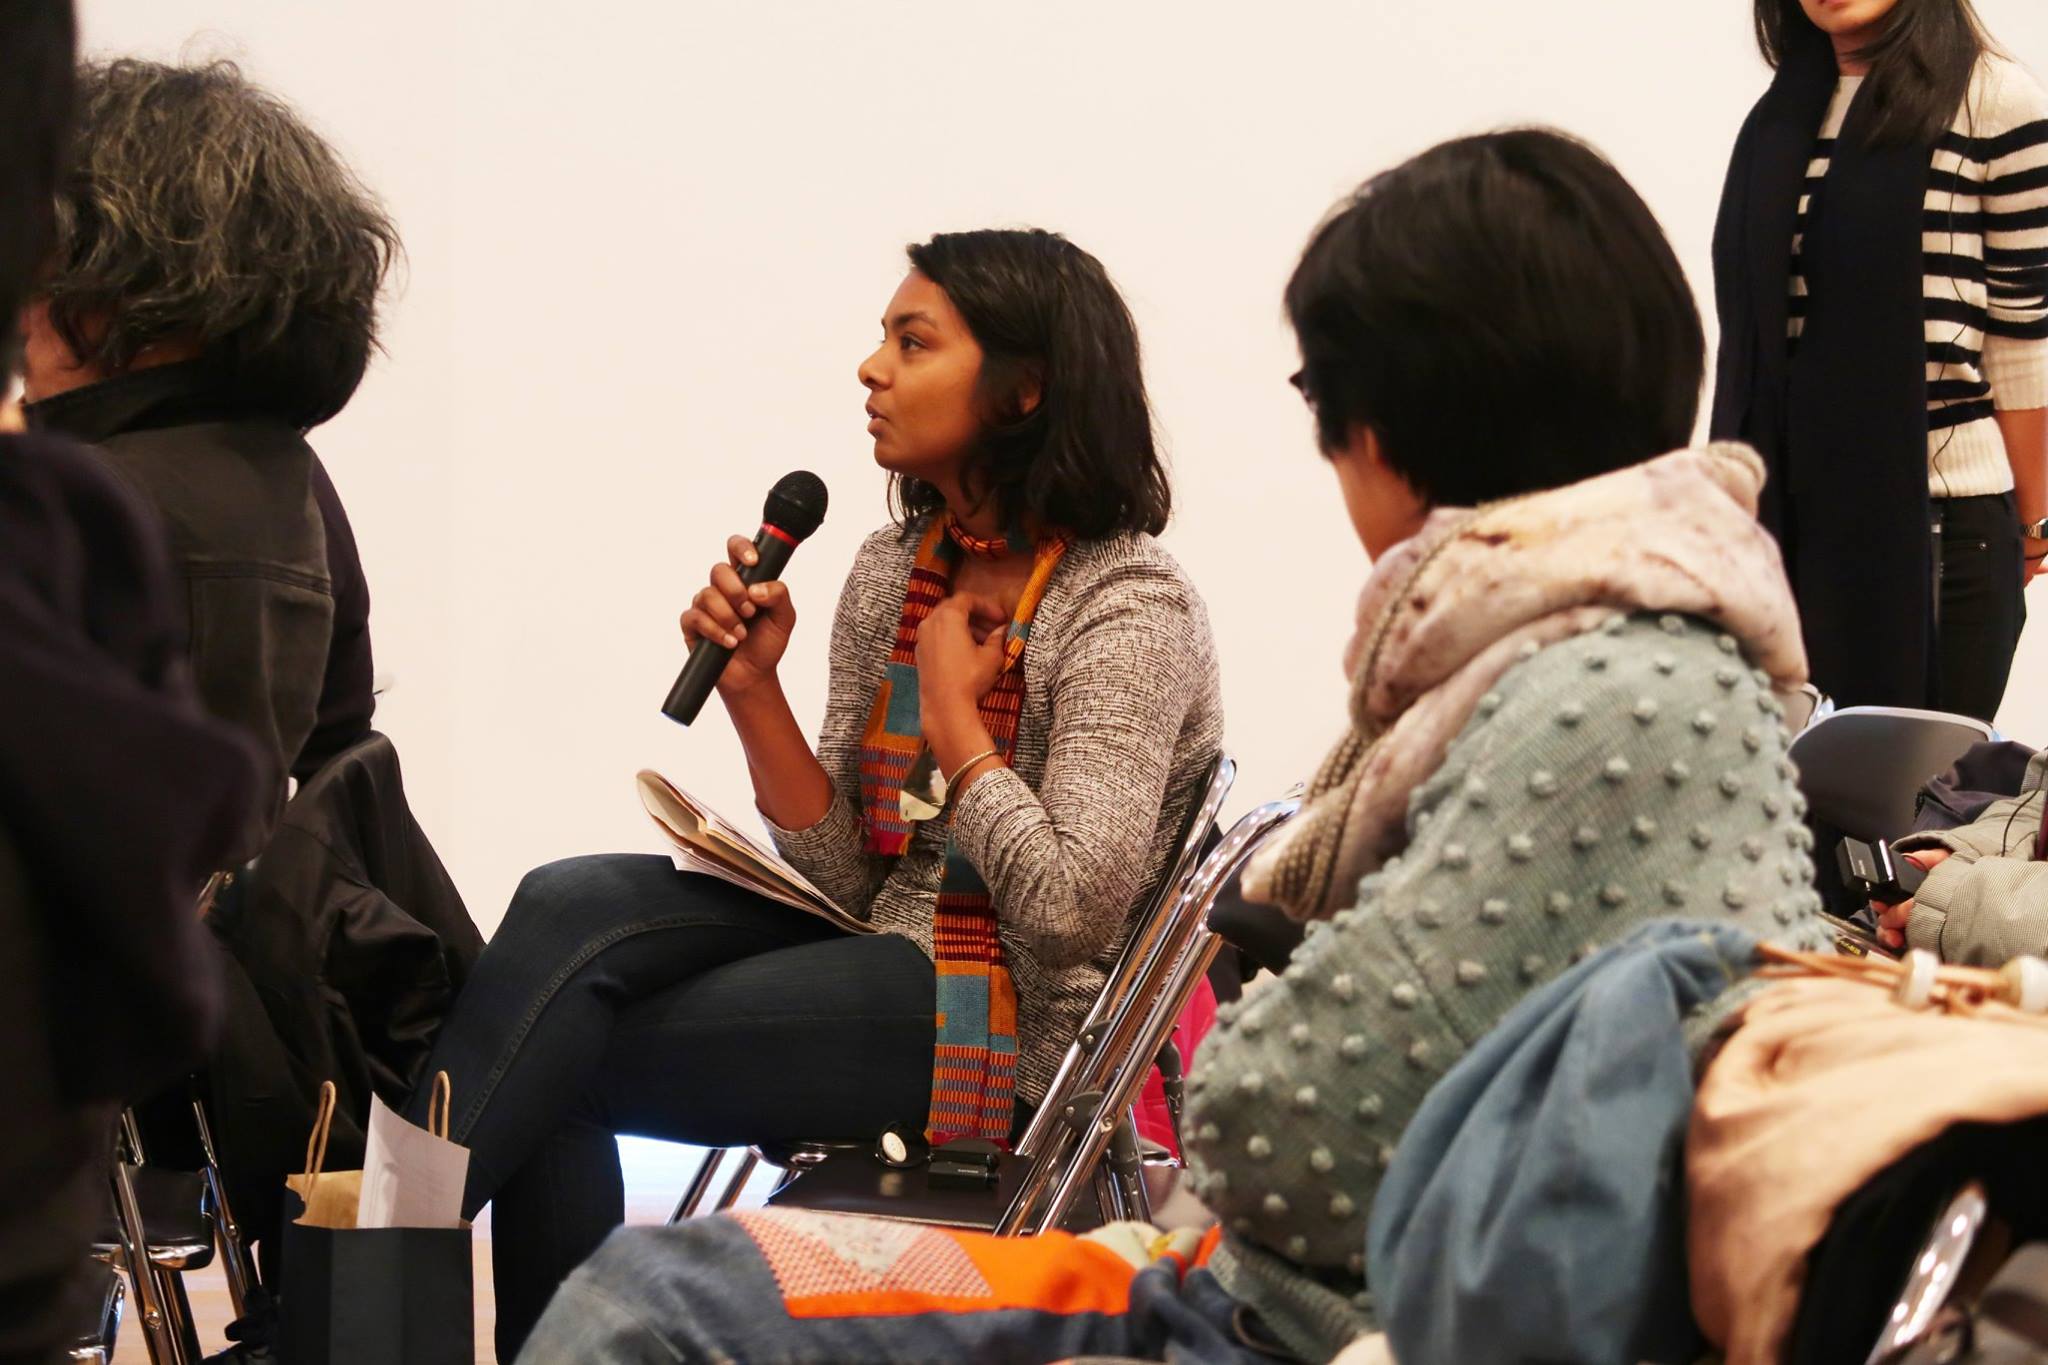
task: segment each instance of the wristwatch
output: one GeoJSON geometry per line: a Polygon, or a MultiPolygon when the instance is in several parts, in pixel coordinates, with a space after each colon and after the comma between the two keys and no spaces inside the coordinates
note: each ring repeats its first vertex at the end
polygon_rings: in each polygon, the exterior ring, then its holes
{"type": "Polygon", "coordinates": [[[2030,539],[2048,539],[2048,517],[2029,523],[2022,523],[2021,529],[2023,537],[2030,539]]]}

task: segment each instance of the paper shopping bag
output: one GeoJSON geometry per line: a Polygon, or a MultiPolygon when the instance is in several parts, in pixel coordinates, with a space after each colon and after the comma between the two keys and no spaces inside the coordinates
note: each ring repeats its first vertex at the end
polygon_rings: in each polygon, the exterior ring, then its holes
{"type": "Polygon", "coordinates": [[[372,1115],[365,1171],[329,1172],[322,1170],[335,1099],[333,1085],[323,1086],[321,1110],[309,1143],[305,1174],[288,1178],[280,1273],[281,1359],[297,1365],[471,1365],[474,1357],[471,1227],[458,1216],[467,1152],[446,1141],[449,1103],[447,1076],[437,1075],[427,1130],[417,1129],[378,1104],[372,1115]],[[413,1217],[440,1218],[442,1209],[452,1209],[444,1226],[363,1226],[364,1222],[394,1222],[413,1217]],[[448,1154],[449,1148],[462,1157],[459,1168],[448,1154]]]}

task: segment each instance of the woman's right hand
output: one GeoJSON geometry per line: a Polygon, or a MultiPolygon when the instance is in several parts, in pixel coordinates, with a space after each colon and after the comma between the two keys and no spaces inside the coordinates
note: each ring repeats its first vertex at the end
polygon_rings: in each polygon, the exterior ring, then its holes
{"type": "Polygon", "coordinates": [[[717,684],[721,697],[729,700],[773,679],[795,626],[796,614],[786,586],[780,580],[745,586],[739,572],[759,558],[749,537],[734,536],[729,539],[727,560],[711,567],[708,584],[697,593],[679,621],[685,639],[693,649],[700,640],[710,640],[734,651],[717,684]]]}

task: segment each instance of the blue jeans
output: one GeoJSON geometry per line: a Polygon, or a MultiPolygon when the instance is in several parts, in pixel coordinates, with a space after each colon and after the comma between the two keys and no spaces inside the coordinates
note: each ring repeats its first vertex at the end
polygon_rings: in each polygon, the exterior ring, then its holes
{"type": "Polygon", "coordinates": [[[947,1243],[995,1242],[991,1237],[831,1216],[785,1216],[782,1225],[795,1231],[771,1267],[745,1216],[692,1219],[677,1228],[624,1228],[568,1280],[528,1342],[517,1365],[673,1365],[677,1362],[743,1362],[747,1365],[954,1365],[958,1362],[1159,1361],[1182,1365],[1272,1365],[1297,1360],[1202,1267],[1183,1273],[1170,1261],[1106,1270],[1102,1258],[1067,1237],[1008,1239],[1007,1272],[1000,1280],[964,1285],[980,1273],[970,1259],[942,1254],[947,1243]],[[816,1298],[793,1304],[792,1297],[836,1291],[840,1304],[827,1313],[816,1298]],[[814,1242],[802,1235],[805,1226],[848,1229],[814,1242]],[[885,1279],[894,1294],[873,1293],[885,1279]]]}
{"type": "MultiPolygon", "coordinates": [[[[614,1137],[620,1132],[717,1146],[813,1138],[872,1138],[891,1123],[922,1126],[928,1110],[935,1029],[934,968],[916,944],[893,935],[848,936],[812,917],[650,855],[603,855],[564,860],[528,873],[443,1028],[425,1075],[448,1071],[455,1105],[450,1136],[471,1149],[464,1216],[492,1203],[498,1354],[510,1361],[560,1282],[623,1221],[623,1184],[614,1137]]],[[[422,1086],[406,1116],[423,1123],[429,1087],[422,1086]]]]}

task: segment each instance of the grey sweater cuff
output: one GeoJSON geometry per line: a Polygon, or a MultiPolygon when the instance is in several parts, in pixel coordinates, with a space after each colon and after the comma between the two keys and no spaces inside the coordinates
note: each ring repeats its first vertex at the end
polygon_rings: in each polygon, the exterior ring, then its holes
{"type": "Polygon", "coordinates": [[[1028,784],[1007,765],[986,769],[952,805],[951,837],[961,853],[965,855],[992,890],[997,851],[1012,841],[1003,833],[1010,822],[1021,817],[1028,825],[1040,804],[1028,784]]]}
{"type": "Polygon", "coordinates": [[[786,830],[756,808],[778,851],[798,871],[822,889],[844,883],[849,873],[858,878],[862,874],[864,833],[852,802],[835,795],[822,819],[802,830],[786,830]]]}
{"type": "Polygon", "coordinates": [[[1952,856],[1935,867],[1916,891],[1906,933],[1907,947],[1940,953],[1942,933],[1946,925],[1953,898],[1965,883],[1974,865],[1969,859],[1952,856]]]}

